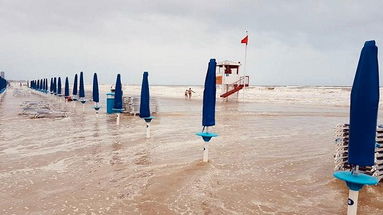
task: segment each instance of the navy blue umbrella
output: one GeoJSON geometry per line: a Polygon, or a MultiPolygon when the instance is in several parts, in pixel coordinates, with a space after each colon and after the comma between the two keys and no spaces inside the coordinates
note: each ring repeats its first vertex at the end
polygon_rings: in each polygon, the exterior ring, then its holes
{"type": "Polygon", "coordinates": [[[122,111],[122,93],[123,95],[122,88],[122,87],[120,75],[119,73],[117,76],[115,87],[115,95],[113,108],[117,111],[122,111]]]}
{"type": "Polygon", "coordinates": [[[98,110],[101,108],[98,103],[99,103],[99,93],[98,80],[97,75],[98,74],[94,73],[93,82],[93,87],[92,96],[93,100],[95,103],[94,109],[96,110],[96,113],[98,113],[98,110]]]}
{"type": "Polygon", "coordinates": [[[53,86],[53,91],[56,96],[57,93],[57,79],[58,78],[54,77],[53,86]]]}
{"type": "Polygon", "coordinates": [[[60,97],[62,94],[62,88],[61,81],[61,77],[58,77],[57,92],[57,93],[60,97]]]}
{"type": "Polygon", "coordinates": [[[69,82],[68,77],[66,77],[65,82],[64,96],[67,98],[68,96],[69,98],[69,89],[70,91],[69,86],[69,82]]]}
{"type": "Polygon", "coordinates": [[[140,105],[140,117],[144,119],[146,123],[146,138],[150,138],[150,123],[153,118],[155,117],[151,116],[150,105],[150,96],[149,87],[148,76],[148,72],[144,72],[143,75],[141,90],[140,105]]]}
{"type": "Polygon", "coordinates": [[[40,80],[37,80],[37,90],[40,90],[40,80]]]}
{"type": "Polygon", "coordinates": [[[359,172],[359,166],[373,166],[374,164],[376,141],[376,134],[377,118],[379,99],[379,77],[377,53],[377,48],[374,41],[366,41],[362,50],[356,72],[351,93],[350,116],[348,155],[348,162],[352,167],[352,171],[338,171],[334,173],[335,177],[346,182],[347,185],[350,190],[348,204],[348,214],[356,214],[357,210],[358,191],[365,185],[373,185],[378,183],[377,178],[359,172]]]}
{"type": "Polygon", "coordinates": [[[6,90],[7,84],[6,80],[4,78],[0,77],[0,95],[2,93],[6,90]]]}
{"type": "Polygon", "coordinates": [[[150,107],[150,96],[149,89],[148,76],[148,72],[144,72],[143,75],[141,91],[140,106],[140,117],[142,118],[146,118],[151,116],[150,107]]]}
{"type": "Polygon", "coordinates": [[[99,102],[99,93],[98,80],[97,75],[98,74],[94,73],[93,82],[93,91],[92,93],[93,101],[97,103],[99,102]]]}
{"type": "Polygon", "coordinates": [[[51,78],[50,83],[50,91],[52,95],[53,92],[53,78],[51,78]]]}
{"type": "Polygon", "coordinates": [[[73,99],[75,100],[78,98],[76,98],[78,91],[78,77],[76,73],[74,79],[73,89],[72,93],[74,97],[73,99]]]}
{"type": "Polygon", "coordinates": [[[214,126],[215,124],[215,115],[216,93],[216,61],[215,59],[211,59],[208,66],[208,70],[206,75],[204,87],[203,102],[203,110],[202,125],[205,126],[214,126]]]}
{"type": "Polygon", "coordinates": [[[79,89],[79,93],[80,101],[83,103],[87,102],[85,100],[85,92],[84,85],[83,72],[80,72],[80,78],[79,89]]]}
{"type": "Polygon", "coordinates": [[[50,92],[48,90],[48,78],[46,78],[46,86],[45,84],[46,93],[50,92]]]}
{"type": "Polygon", "coordinates": [[[379,74],[378,69],[377,48],[375,45],[375,41],[367,41],[364,46],[361,53],[351,93],[350,119],[349,148],[349,156],[348,160],[351,165],[370,166],[374,165],[374,158],[376,142],[376,134],[377,118],[379,98],[379,74]]]}
{"type": "Polygon", "coordinates": [[[122,87],[120,75],[119,73],[117,76],[115,87],[115,95],[114,102],[112,110],[117,113],[117,119],[116,124],[119,125],[120,118],[120,114],[123,110],[122,95],[123,94],[122,89],[122,87]]]}
{"type": "MultiPolygon", "coordinates": [[[[215,115],[216,93],[216,59],[210,59],[204,85],[203,107],[202,118],[202,125],[203,127],[202,132],[197,133],[198,136],[201,136],[206,143],[210,141],[212,137],[219,136],[216,134],[208,131],[208,126],[215,126],[215,115]]],[[[205,144],[203,154],[203,161],[206,162],[208,161],[208,146],[209,145],[205,144]]]]}

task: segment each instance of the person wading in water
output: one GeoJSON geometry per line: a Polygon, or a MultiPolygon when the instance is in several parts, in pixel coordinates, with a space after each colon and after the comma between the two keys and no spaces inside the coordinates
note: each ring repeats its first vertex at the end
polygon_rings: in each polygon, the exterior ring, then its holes
{"type": "Polygon", "coordinates": [[[190,88],[187,90],[189,99],[191,99],[192,95],[192,93],[196,93],[190,88]]]}

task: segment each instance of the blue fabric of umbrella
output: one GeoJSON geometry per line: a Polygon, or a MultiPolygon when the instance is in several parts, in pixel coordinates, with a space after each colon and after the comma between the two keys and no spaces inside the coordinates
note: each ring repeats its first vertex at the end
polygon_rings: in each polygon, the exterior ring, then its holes
{"type": "Polygon", "coordinates": [[[205,126],[214,126],[215,124],[215,116],[216,94],[216,60],[214,59],[210,59],[210,61],[208,65],[208,68],[205,80],[203,98],[203,110],[202,125],[205,126]]]}
{"type": "Polygon", "coordinates": [[[375,41],[366,41],[361,52],[352,88],[351,95],[350,115],[349,146],[349,156],[348,160],[351,165],[370,166],[374,165],[374,157],[376,142],[376,132],[377,118],[379,99],[379,77],[377,53],[378,50],[375,41]]]}

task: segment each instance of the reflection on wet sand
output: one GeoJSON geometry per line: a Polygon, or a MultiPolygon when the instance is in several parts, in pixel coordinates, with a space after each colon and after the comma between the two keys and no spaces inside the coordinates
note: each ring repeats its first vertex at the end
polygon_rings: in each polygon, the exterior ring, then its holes
{"type": "MultiPolygon", "coordinates": [[[[201,140],[193,134],[200,129],[201,100],[186,101],[182,99],[158,98],[161,111],[152,124],[152,138],[145,139],[145,124],[141,118],[123,115],[120,126],[115,125],[116,116],[100,113],[97,118],[91,104],[87,102],[84,114],[80,104],[71,109],[70,117],[62,119],[31,119],[18,115],[21,102],[28,100],[43,100],[57,103],[53,99],[36,95],[13,96],[11,88],[0,104],[0,214],[190,214],[345,214],[344,200],[348,194],[344,184],[332,178],[333,159],[332,155],[334,148],[333,141],[335,125],[348,120],[348,107],[328,105],[301,105],[289,104],[217,102],[217,126],[213,129],[221,135],[210,142],[210,162],[206,164],[201,163],[201,140]]],[[[383,210],[382,185],[365,188],[360,194],[360,214],[380,214],[383,210]]]]}

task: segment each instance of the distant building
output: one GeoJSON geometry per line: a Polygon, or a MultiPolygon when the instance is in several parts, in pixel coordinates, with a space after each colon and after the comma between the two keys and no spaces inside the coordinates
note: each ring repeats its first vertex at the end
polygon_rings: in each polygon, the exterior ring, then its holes
{"type": "Polygon", "coordinates": [[[3,71],[0,72],[0,77],[5,78],[5,72],[3,71]]]}

